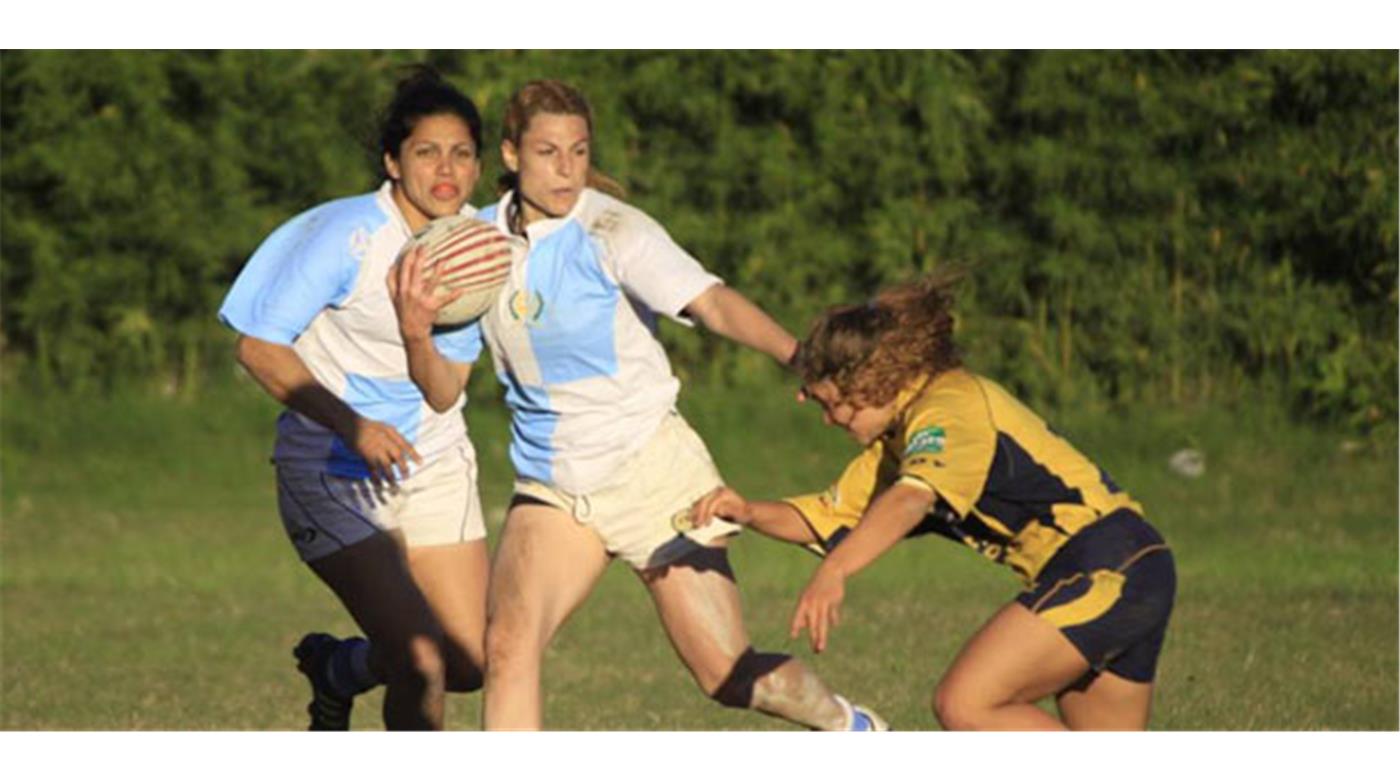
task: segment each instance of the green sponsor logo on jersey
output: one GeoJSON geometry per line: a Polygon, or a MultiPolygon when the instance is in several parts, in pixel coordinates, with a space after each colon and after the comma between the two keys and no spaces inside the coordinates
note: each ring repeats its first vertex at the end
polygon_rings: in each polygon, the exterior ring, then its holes
{"type": "Polygon", "coordinates": [[[945,430],[940,426],[933,426],[918,430],[910,436],[904,452],[905,458],[921,453],[939,454],[943,452],[945,444],[945,430]]]}

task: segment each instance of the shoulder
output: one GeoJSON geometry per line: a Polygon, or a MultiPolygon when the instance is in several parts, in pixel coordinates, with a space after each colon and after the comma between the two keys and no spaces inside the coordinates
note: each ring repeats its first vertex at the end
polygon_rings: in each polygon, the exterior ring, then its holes
{"type": "Polygon", "coordinates": [[[960,412],[970,411],[966,407],[986,407],[987,380],[962,368],[957,368],[942,373],[933,378],[913,400],[909,406],[910,410],[933,408],[939,408],[960,412]]]}
{"type": "Polygon", "coordinates": [[[362,227],[374,229],[388,222],[391,216],[385,210],[378,193],[372,192],[359,195],[341,198],[326,202],[305,211],[293,218],[291,222],[299,223],[311,228],[327,232],[351,230],[362,227]]]}
{"type": "Polygon", "coordinates": [[[374,192],[326,202],[300,213],[279,227],[263,246],[268,249],[277,248],[288,251],[355,256],[363,255],[374,235],[390,221],[390,215],[384,211],[374,192]]]}
{"type": "Polygon", "coordinates": [[[905,452],[922,448],[936,447],[948,429],[954,427],[964,430],[994,430],[986,391],[982,378],[963,369],[955,369],[942,373],[933,379],[913,398],[900,415],[900,442],[905,452]]]}
{"type": "Polygon", "coordinates": [[[619,199],[596,190],[590,189],[585,192],[586,201],[578,214],[579,222],[589,235],[619,249],[632,245],[669,237],[659,222],[640,209],[619,199]]]}

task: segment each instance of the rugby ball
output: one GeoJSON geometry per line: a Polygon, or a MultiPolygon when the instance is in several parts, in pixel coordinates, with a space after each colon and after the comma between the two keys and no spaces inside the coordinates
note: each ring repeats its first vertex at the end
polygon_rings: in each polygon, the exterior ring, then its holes
{"type": "Polygon", "coordinates": [[[425,267],[436,270],[438,291],[465,290],[463,295],[440,310],[435,319],[435,324],[449,326],[460,325],[476,319],[486,313],[495,302],[501,289],[508,279],[517,250],[508,236],[491,223],[462,215],[454,215],[434,220],[414,235],[404,252],[410,251],[416,246],[424,247],[425,267]]]}

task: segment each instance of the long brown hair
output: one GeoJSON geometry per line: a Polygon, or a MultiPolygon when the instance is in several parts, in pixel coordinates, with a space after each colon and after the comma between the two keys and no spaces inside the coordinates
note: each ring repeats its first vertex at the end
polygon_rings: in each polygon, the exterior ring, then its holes
{"type": "Polygon", "coordinates": [[[883,406],[919,375],[932,377],[963,364],[953,339],[953,288],[964,274],[954,271],[931,275],[885,289],[867,303],[834,308],[820,316],[798,348],[796,367],[805,385],[831,380],[841,394],[866,406],[883,406]]]}
{"type": "MultiPolygon", "coordinates": [[[[527,83],[513,94],[506,107],[501,137],[519,148],[524,134],[534,116],[544,113],[578,116],[584,118],[591,136],[595,132],[591,107],[580,92],[567,84],[552,80],[536,80],[527,83]]],[[[623,186],[591,165],[586,180],[588,186],[619,198],[626,198],[623,186]]],[[[498,180],[498,195],[515,190],[518,183],[518,175],[507,170],[498,180]]]]}

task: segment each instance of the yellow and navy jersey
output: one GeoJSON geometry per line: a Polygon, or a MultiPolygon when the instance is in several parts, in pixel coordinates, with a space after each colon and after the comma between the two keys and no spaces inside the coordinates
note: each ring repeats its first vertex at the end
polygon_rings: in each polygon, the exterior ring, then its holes
{"type": "Polygon", "coordinates": [[[820,555],[832,549],[859,523],[866,508],[879,493],[901,481],[931,489],[937,498],[929,514],[910,535],[936,533],[964,543],[996,562],[1004,563],[1029,582],[1070,537],[1102,517],[1122,508],[1142,514],[1142,507],[1116,485],[1108,475],[1047,426],[1043,420],[996,383],[961,369],[916,381],[898,395],[892,427],[849,464],[835,484],[822,493],[784,499],[801,513],[820,541],[820,555]]]}

